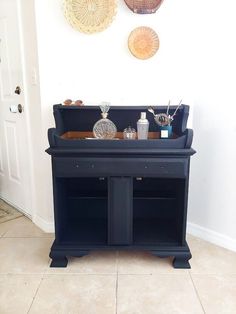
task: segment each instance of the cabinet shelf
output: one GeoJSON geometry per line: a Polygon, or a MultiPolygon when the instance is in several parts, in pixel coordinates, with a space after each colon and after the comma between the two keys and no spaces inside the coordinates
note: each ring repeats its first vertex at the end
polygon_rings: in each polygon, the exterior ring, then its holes
{"type": "Polygon", "coordinates": [[[174,200],[177,198],[173,197],[166,197],[162,196],[164,197],[152,196],[135,196],[133,197],[134,201],[136,199],[138,200],[139,199],[143,200],[141,199],[148,200],[168,200],[166,201],[171,200],[169,201],[174,200]]]}
{"type": "Polygon", "coordinates": [[[78,195],[80,196],[73,195],[68,197],[72,200],[74,199],[75,200],[86,199],[90,200],[91,199],[96,199],[94,200],[99,199],[97,200],[102,199],[104,200],[107,199],[107,196],[99,195],[100,194],[96,195],[90,195],[90,196],[87,194],[83,194],[85,195],[78,195]]]}

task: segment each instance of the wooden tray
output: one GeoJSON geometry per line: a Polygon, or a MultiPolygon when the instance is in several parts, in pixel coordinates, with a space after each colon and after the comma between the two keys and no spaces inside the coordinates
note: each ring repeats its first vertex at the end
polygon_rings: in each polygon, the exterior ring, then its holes
{"type": "MultiPolygon", "coordinates": [[[[85,131],[87,132],[75,131],[69,131],[61,135],[61,138],[69,140],[74,140],[90,138],[94,138],[93,132],[85,131]]],[[[148,135],[148,139],[160,139],[160,132],[149,132],[148,135]]],[[[123,132],[117,132],[114,140],[119,139],[123,139],[123,132]]],[[[177,138],[177,137],[174,133],[172,138],[177,138]]],[[[125,140],[128,141],[133,141],[131,140],[125,140]]]]}

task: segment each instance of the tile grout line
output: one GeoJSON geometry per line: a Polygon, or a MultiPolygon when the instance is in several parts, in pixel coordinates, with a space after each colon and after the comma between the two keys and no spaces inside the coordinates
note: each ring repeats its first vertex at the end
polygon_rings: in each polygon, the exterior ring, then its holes
{"type": "Polygon", "coordinates": [[[117,314],[118,308],[118,297],[117,299],[118,293],[118,272],[116,275],[116,291],[115,306],[115,313],[117,314]]]}
{"type": "Polygon", "coordinates": [[[119,251],[116,251],[116,274],[118,274],[119,262],[119,251]]]}
{"type": "Polygon", "coordinates": [[[42,276],[39,284],[34,295],[31,303],[29,308],[27,312],[27,314],[29,314],[35,299],[40,287],[42,283],[44,278],[44,273],[42,276]]]}
{"type": "Polygon", "coordinates": [[[73,275],[74,276],[116,276],[116,273],[90,273],[82,272],[84,273],[69,272],[65,273],[61,272],[49,273],[50,272],[46,273],[43,275],[50,276],[57,276],[59,275],[68,276],[68,277],[73,275]]]}
{"type": "Polygon", "coordinates": [[[119,251],[117,251],[116,256],[116,288],[115,303],[115,313],[117,314],[118,306],[118,301],[117,297],[118,293],[118,272],[119,256],[119,251]]]}
{"type": "MultiPolygon", "coordinates": [[[[13,219],[9,220],[5,222],[0,223],[0,227],[1,225],[2,224],[7,223],[14,220],[21,218],[22,216],[18,217],[17,217],[13,219]]],[[[3,238],[5,234],[8,234],[6,233],[10,230],[6,230],[0,237],[1,238],[3,238]]]]}
{"type": "MultiPolygon", "coordinates": [[[[55,239],[49,236],[48,237],[44,236],[40,237],[42,236],[23,236],[25,237],[21,236],[13,236],[11,237],[2,235],[1,237],[5,239],[55,239]]],[[[7,230],[6,234],[8,232],[7,230]]]]}
{"type": "Polygon", "coordinates": [[[29,314],[35,299],[41,285],[44,279],[47,274],[46,272],[47,270],[48,264],[49,266],[50,259],[48,259],[47,266],[46,265],[43,273],[44,274],[42,274],[40,282],[33,297],[32,301],[28,310],[27,314],[29,314]]]}
{"type": "Polygon", "coordinates": [[[9,223],[8,222],[21,218],[26,216],[22,215],[17,217],[16,217],[12,219],[7,220],[2,222],[0,222],[0,225],[5,223],[9,223]]]}
{"type": "Polygon", "coordinates": [[[197,289],[194,283],[192,276],[191,277],[191,273],[189,270],[189,275],[194,288],[196,294],[202,308],[204,314],[206,314],[204,307],[202,303],[197,289]]]}
{"type": "Polygon", "coordinates": [[[4,238],[4,235],[9,231],[5,231],[1,236],[0,238],[4,238]]]}

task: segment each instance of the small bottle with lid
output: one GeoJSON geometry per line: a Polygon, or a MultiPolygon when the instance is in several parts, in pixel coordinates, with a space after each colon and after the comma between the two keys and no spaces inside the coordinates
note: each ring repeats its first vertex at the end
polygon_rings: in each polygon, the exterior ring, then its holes
{"type": "Polygon", "coordinates": [[[149,122],[146,118],[146,112],[141,112],[141,116],[139,120],[137,122],[137,127],[138,139],[146,139],[148,138],[149,122]]]}
{"type": "Polygon", "coordinates": [[[128,140],[132,140],[136,138],[136,133],[135,129],[130,126],[128,128],[124,129],[123,134],[123,138],[128,140]]]}

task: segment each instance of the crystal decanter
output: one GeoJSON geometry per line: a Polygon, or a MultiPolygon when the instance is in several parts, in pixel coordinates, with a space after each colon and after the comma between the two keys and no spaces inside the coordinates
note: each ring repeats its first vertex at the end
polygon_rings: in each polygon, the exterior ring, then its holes
{"type": "Polygon", "coordinates": [[[110,110],[110,104],[106,102],[102,102],[100,106],[101,111],[102,119],[98,120],[95,124],[93,128],[93,133],[95,137],[95,138],[104,139],[111,139],[115,137],[117,130],[116,126],[115,125],[111,120],[107,119],[109,108],[110,110]]]}

